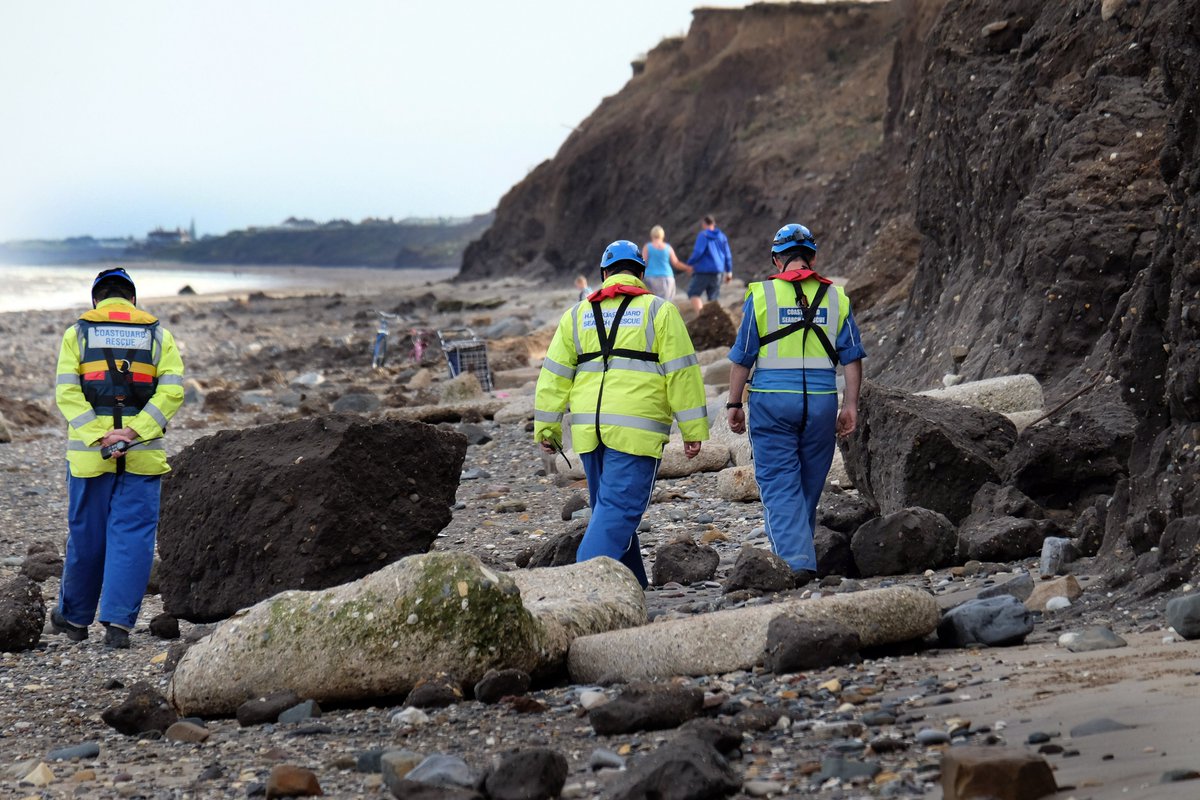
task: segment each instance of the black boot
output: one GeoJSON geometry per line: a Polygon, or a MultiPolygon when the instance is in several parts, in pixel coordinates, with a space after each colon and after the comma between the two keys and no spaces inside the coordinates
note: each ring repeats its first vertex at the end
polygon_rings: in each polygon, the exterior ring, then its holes
{"type": "Polygon", "coordinates": [[[104,641],[105,647],[116,649],[127,649],[131,647],[130,643],[129,632],[124,629],[108,623],[102,623],[106,629],[104,641]]]}
{"type": "Polygon", "coordinates": [[[51,611],[50,620],[52,628],[57,633],[65,634],[70,641],[79,642],[87,640],[88,636],[88,632],[87,627],[75,625],[66,620],[61,614],[57,608],[51,611]]]}

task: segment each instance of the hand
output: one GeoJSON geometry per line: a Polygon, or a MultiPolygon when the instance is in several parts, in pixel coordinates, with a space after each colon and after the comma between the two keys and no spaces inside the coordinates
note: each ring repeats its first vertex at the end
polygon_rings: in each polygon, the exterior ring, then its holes
{"type": "Polygon", "coordinates": [[[728,283],[732,282],[733,278],[732,273],[728,271],[725,275],[724,282],[728,283]]]}
{"type": "MultiPolygon", "coordinates": [[[[104,447],[109,446],[122,441],[132,444],[138,439],[138,434],[130,428],[126,427],[111,431],[104,436],[100,441],[100,446],[104,447]]],[[[124,457],[125,452],[121,451],[112,453],[112,457],[117,458],[124,457]]]]}
{"type": "Polygon", "coordinates": [[[700,453],[702,443],[699,441],[684,441],[684,450],[685,456],[689,459],[693,458],[700,453]]]}
{"type": "Polygon", "coordinates": [[[836,426],[836,435],[843,438],[853,433],[857,427],[857,408],[848,406],[842,409],[838,416],[836,426]]]}
{"type": "Polygon", "coordinates": [[[727,420],[729,428],[733,433],[740,434],[745,433],[746,429],[744,409],[740,408],[732,408],[727,410],[727,420]]]}
{"type": "Polygon", "coordinates": [[[548,441],[544,440],[540,442],[540,447],[543,453],[554,455],[557,451],[548,441]]]}

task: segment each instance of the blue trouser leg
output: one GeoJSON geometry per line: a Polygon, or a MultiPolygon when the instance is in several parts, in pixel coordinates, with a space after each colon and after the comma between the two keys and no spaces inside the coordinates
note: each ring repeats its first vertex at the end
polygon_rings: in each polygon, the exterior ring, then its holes
{"type": "Polygon", "coordinates": [[[588,484],[592,513],[587,530],[577,552],[577,562],[600,556],[608,556],[618,560],[630,569],[644,588],[648,582],[641,554],[637,528],[649,502],[659,463],[657,459],[629,454],[600,445],[596,450],[581,455],[588,484]]]}
{"type": "Polygon", "coordinates": [[[75,625],[88,626],[93,621],[100,596],[105,564],[108,513],[116,479],[114,474],[110,473],[91,478],[78,478],[68,475],[68,536],[63,575],[60,587],[60,612],[67,621],[75,625]]]}
{"type": "Polygon", "coordinates": [[[151,571],[159,512],[161,476],[136,475],[128,472],[118,478],[110,507],[107,526],[107,547],[104,564],[104,579],[99,620],[132,630],[136,622],[151,571]]]}
{"type": "Polygon", "coordinates": [[[804,414],[804,397],[796,393],[774,392],[751,392],[749,406],[749,428],[754,458],[755,474],[764,507],[765,527],[775,552],[794,569],[816,570],[817,566],[813,537],[817,506],[833,457],[837,408],[837,394],[808,395],[808,418],[801,431],[804,414]]]}

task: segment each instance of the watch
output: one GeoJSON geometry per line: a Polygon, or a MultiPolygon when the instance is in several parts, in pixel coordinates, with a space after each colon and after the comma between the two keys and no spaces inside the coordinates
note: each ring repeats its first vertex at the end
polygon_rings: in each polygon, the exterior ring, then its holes
{"type": "Polygon", "coordinates": [[[741,402],[737,402],[735,403],[732,402],[724,404],[726,409],[740,409],[745,405],[741,402]]]}

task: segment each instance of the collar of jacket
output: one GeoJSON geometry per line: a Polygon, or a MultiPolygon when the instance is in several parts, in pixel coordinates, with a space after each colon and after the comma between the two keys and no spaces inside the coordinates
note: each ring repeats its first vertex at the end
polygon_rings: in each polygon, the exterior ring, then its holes
{"type": "Polygon", "coordinates": [[[800,268],[789,270],[769,276],[769,279],[776,279],[791,282],[797,282],[812,278],[823,284],[830,285],[833,283],[830,279],[825,278],[812,270],[800,268]]]}
{"type": "Polygon", "coordinates": [[[137,324],[152,324],[158,321],[156,317],[146,312],[136,308],[133,304],[121,298],[108,298],[99,302],[95,309],[87,311],[80,316],[81,320],[92,322],[117,322],[137,324]]]}
{"type": "Polygon", "coordinates": [[[605,280],[599,290],[588,296],[587,301],[593,302],[614,297],[620,294],[633,294],[638,295],[651,293],[642,281],[631,275],[618,273],[605,280]],[[616,287],[629,287],[624,290],[616,287]]]}

